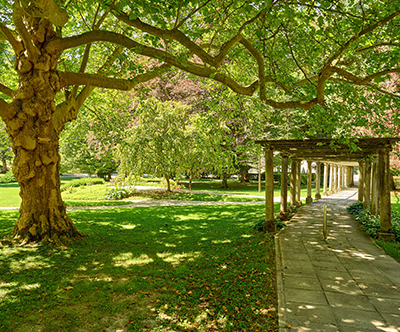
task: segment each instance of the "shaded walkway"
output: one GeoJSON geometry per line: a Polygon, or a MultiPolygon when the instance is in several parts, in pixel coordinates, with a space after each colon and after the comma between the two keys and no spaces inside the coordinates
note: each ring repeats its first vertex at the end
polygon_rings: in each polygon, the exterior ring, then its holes
{"type": "Polygon", "coordinates": [[[276,237],[278,290],[280,331],[400,331],[400,264],[373,244],[370,238],[361,233],[346,208],[357,201],[357,189],[350,189],[325,198],[303,207],[288,224],[276,237]],[[326,240],[322,240],[322,215],[323,205],[327,205],[328,223],[328,236],[326,240]]]}

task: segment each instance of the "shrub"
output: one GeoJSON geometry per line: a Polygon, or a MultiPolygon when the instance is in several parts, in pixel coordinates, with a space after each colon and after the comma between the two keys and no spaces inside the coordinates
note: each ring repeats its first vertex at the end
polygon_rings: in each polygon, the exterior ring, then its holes
{"type": "Polygon", "coordinates": [[[134,189],[126,188],[117,187],[113,188],[110,188],[109,192],[108,190],[105,196],[107,200],[119,200],[131,196],[132,194],[135,190],[134,189]]]}
{"type": "Polygon", "coordinates": [[[105,180],[100,178],[78,178],[80,179],[75,179],[65,184],[61,185],[60,189],[61,191],[62,192],[67,190],[71,190],[71,188],[83,186],[89,186],[97,184],[104,184],[105,182],[105,180]]]}
{"type": "Polygon", "coordinates": [[[11,170],[7,172],[4,176],[0,177],[0,183],[8,183],[17,182],[17,181],[13,174],[11,170]]]}
{"type": "MultiPolygon", "coordinates": [[[[354,215],[356,220],[363,228],[368,235],[376,239],[380,230],[380,216],[374,216],[370,214],[370,210],[364,210],[362,202],[358,202],[347,208],[348,212],[354,215]]],[[[400,214],[394,211],[393,211],[391,215],[392,221],[392,232],[395,236],[396,241],[400,242],[400,214]]]]}

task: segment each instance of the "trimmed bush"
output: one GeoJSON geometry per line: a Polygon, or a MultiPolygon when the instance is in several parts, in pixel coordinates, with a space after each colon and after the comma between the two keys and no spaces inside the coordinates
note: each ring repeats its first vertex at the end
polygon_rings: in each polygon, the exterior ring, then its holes
{"type": "Polygon", "coordinates": [[[8,183],[17,182],[17,181],[13,174],[11,170],[7,172],[4,176],[0,177],[0,183],[8,183]]]}
{"type": "Polygon", "coordinates": [[[105,180],[100,178],[78,178],[80,179],[75,179],[63,185],[61,185],[60,190],[61,188],[61,192],[68,190],[69,190],[72,188],[83,186],[89,186],[97,184],[104,184],[105,182],[105,180]]]}

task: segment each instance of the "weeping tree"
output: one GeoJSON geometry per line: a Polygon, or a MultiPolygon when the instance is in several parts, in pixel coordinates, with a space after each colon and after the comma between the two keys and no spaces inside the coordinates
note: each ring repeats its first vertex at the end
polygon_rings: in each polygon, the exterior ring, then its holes
{"type": "Polygon", "coordinates": [[[395,93],[386,92],[379,82],[391,73],[400,71],[398,64],[399,9],[397,2],[372,0],[339,2],[298,0],[284,1],[205,0],[201,1],[173,0],[148,1],[106,0],[67,1],[63,0],[0,0],[0,43],[1,47],[0,116],[5,123],[15,156],[13,170],[21,188],[20,195],[22,199],[19,217],[15,224],[14,235],[24,241],[50,241],[59,245],[81,235],[67,215],[65,205],[61,198],[59,174],[60,165],[59,136],[66,123],[74,120],[83,104],[95,88],[129,90],[174,68],[221,83],[239,94],[257,97],[265,106],[265,112],[287,109],[298,109],[311,118],[315,109],[326,118],[335,119],[338,113],[346,119],[336,125],[344,128],[364,117],[356,107],[349,110],[329,107],[333,104],[339,105],[350,97],[355,101],[369,93],[395,100],[395,93]]]}

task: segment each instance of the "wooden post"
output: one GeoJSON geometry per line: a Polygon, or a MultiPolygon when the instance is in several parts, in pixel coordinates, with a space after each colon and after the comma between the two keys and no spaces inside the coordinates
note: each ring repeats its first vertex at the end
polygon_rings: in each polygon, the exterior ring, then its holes
{"type": "Polygon", "coordinates": [[[352,166],[351,169],[350,181],[350,185],[351,187],[354,186],[354,166],[352,166]]]}
{"type": "Polygon", "coordinates": [[[365,160],[360,160],[359,163],[359,169],[358,174],[359,172],[358,183],[358,200],[359,202],[363,202],[364,192],[364,170],[365,160]]]}
{"type": "Polygon", "coordinates": [[[334,174],[334,168],[333,164],[330,164],[330,168],[329,181],[329,195],[333,194],[333,190],[334,174]]]}
{"type": "Polygon", "coordinates": [[[298,160],[297,167],[297,174],[296,195],[296,204],[299,208],[302,205],[301,200],[301,160],[298,160]]]}
{"type": "Polygon", "coordinates": [[[265,151],[265,204],[266,214],[265,221],[263,227],[263,231],[271,233],[276,231],[276,224],[274,220],[274,189],[273,166],[273,152],[271,148],[266,147],[264,151],[265,151]]]}
{"type": "Polygon", "coordinates": [[[380,184],[379,193],[380,215],[380,231],[378,235],[378,239],[389,240],[393,240],[395,237],[392,232],[391,215],[391,202],[390,191],[389,158],[390,147],[386,147],[379,150],[379,166],[378,170],[380,179],[379,184],[380,184]]]}
{"type": "Polygon", "coordinates": [[[287,221],[289,216],[288,211],[287,205],[288,177],[288,156],[282,154],[281,159],[281,199],[280,210],[280,214],[279,216],[282,221],[287,221]]]}
{"type": "Polygon", "coordinates": [[[352,186],[351,182],[352,184],[352,168],[353,167],[349,166],[347,168],[347,180],[346,185],[347,187],[351,187],[352,186]]]}
{"type": "Polygon", "coordinates": [[[335,194],[338,190],[338,166],[336,165],[334,165],[334,169],[333,182],[333,191],[335,194]]]}
{"type": "Polygon", "coordinates": [[[308,204],[312,202],[313,200],[311,195],[312,193],[311,186],[312,188],[312,161],[308,160],[307,163],[307,191],[306,204],[308,204]]]}
{"type": "Polygon", "coordinates": [[[365,160],[364,181],[364,185],[363,204],[363,208],[365,209],[369,209],[370,207],[370,195],[371,169],[371,162],[370,158],[368,158],[365,160]]]}
{"type": "Polygon", "coordinates": [[[258,161],[258,191],[260,194],[261,190],[261,156],[259,156],[258,161]]]}
{"type": "Polygon", "coordinates": [[[378,167],[379,161],[378,156],[375,156],[374,159],[372,169],[372,181],[371,179],[372,185],[372,190],[371,209],[371,215],[379,215],[379,176],[378,167]]]}
{"type": "Polygon", "coordinates": [[[345,169],[342,165],[341,167],[341,173],[340,182],[340,186],[341,190],[343,190],[345,186],[344,185],[345,169]]]}
{"type": "Polygon", "coordinates": [[[342,189],[342,167],[340,166],[338,166],[337,183],[337,191],[341,191],[342,189]]]}
{"type": "Polygon", "coordinates": [[[326,196],[328,195],[328,170],[329,168],[327,163],[324,163],[324,172],[323,189],[323,195],[326,196]]]}
{"type": "Polygon", "coordinates": [[[321,164],[322,163],[318,162],[316,164],[316,192],[315,199],[317,200],[321,198],[320,190],[321,184],[321,164]]]}
{"type": "Polygon", "coordinates": [[[297,178],[297,164],[298,160],[296,159],[292,159],[291,164],[291,169],[290,188],[290,206],[293,210],[296,206],[296,196],[297,190],[296,186],[297,178]]]}

